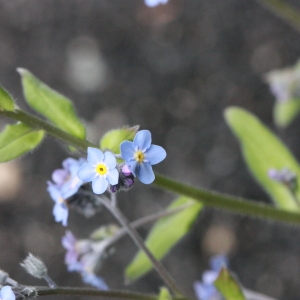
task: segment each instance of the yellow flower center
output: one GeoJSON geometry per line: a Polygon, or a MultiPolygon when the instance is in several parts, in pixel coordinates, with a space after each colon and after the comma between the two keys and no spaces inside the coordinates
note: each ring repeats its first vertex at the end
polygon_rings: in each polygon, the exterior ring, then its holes
{"type": "Polygon", "coordinates": [[[138,163],[142,163],[144,160],[145,155],[144,154],[142,151],[139,150],[135,152],[134,157],[138,163]]]}
{"type": "Polygon", "coordinates": [[[96,171],[98,174],[102,176],[106,174],[107,172],[107,168],[105,164],[101,163],[99,163],[96,167],[96,171]]]}

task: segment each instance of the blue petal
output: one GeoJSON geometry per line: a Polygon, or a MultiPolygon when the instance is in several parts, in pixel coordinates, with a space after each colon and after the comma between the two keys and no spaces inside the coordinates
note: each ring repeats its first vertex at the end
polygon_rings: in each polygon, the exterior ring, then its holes
{"type": "Polygon", "coordinates": [[[114,169],[116,166],[116,160],[115,156],[110,152],[108,151],[104,153],[104,161],[106,165],[107,165],[109,169],[114,169]]]}
{"type": "Polygon", "coordinates": [[[97,194],[101,194],[105,192],[108,186],[108,182],[104,176],[99,176],[95,178],[94,178],[92,182],[92,188],[94,193],[97,194]]]}
{"type": "Polygon", "coordinates": [[[15,294],[13,292],[11,287],[9,286],[4,286],[1,288],[0,295],[1,297],[0,298],[4,300],[15,300],[15,294]]]}
{"type": "Polygon", "coordinates": [[[107,178],[108,182],[112,185],[114,185],[118,184],[119,178],[119,173],[117,169],[116,168],[112,170],[109,170],[107,174],[107,178]]]}
{"type": "Polygon", "coordinates": [[[139,147],[138,148],[141,150],[145,150],[150,148],[151,144],[151,134],[149,130],[140,130],[142,131],[138,131],[133,141],[134,145],[139,147]]]}
{"type": "Polygon", "coordinates": [[[93,286],[101,290],[107,290],[109,289],[107,285],[102,278],[95,275],[96,274],[86,272],[82,272],[82,278],[84,282],[93,286]]]}
{"type": "Polygon", "coordinates": [[[148,160],[151,165],[154,165],[161,162],[161,161],[165,159],[166,155],[166,151],[160,146],[155,145],[151,145],[151,147],[146,151],[145,155],[145,159],[148,160]]]}
{"type": "Polygon", "coordinates": [[[127,141],[125,141],[121,143],[120,148],[122,158],[127,162],[133,160],[134,158],[135,147],[133,142],[127,141]]]}
{"type": "Polygon", "coordinates": [[[133,161],[126,162],[129,169],[133,174],[136,178],[136,172],[139,164],[138,163],[136,160],[131,160],[133,161]]]}
{"type": "Polygon", "coordinates": [[[60,203],[56,203],[54,206],[53,210],[53,214],[56,222],[62,222],[63,227],[64,226],[67,226],[68,213],[68,209],[63,207],[60,203]]]}
{"type": "Polygon", "coordinates": [[[91,165],[95,165],[104,159],[104,155],[102,151],[99,149],[98,148],[94,148],[88,147],[88,151],[87,160],[91,165]]]}
{"type": "Polygon", "coordinates": [[[143,164],[139,164],[139,166],[136,172],[137,174],[137,176],[141,182],[145,184],[149,184],[153,182],[155,178],[155,176],[151,166],[149,163],[141,163],[143,164]]]}
{"type": "Polygon", "coordinates": [[[92,165],[88,163],[84,163],[79,169],[77,173],[78,178],[83,181],[85,182],[89,182],[93,180],[96,174],[95,171],[95,169],[92,165]]]}

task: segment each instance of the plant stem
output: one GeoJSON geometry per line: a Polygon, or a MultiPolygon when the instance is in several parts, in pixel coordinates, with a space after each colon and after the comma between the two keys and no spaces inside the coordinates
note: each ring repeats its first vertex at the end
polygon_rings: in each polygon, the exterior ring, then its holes
{"type": "Polygon", "coordinates": [[[297,9],[293,7],[281,0],[255,0],[258,2],[278,17],[284,21],[292,27],[299,32],[300,32],[300,13],[297,9]]]}
{"type": "Polygon", "coordinates": [[[258,203],[247,199],[239,198],[234,197],[221,194],[215,192],[207,191],[203,189],[196,188],[172,179],[160,174],[156,173],[156,177],[154,184],[162,188],[185,196],[190,197],[198,201],[207,206],[228,210],[234,212],[256,217],[261,217],[266,219],[279,221],[294,224],[300,224],[300,214],[297,212],[293,212],[284,210],[268,205],[262,203],[258,203]]]}
{"type": "MultiPolygon", "coordinates": [[[[55,288],[35,287],[38,293],[38,296],[59,295],[78,296],[82,296],[99,297],[105,299],[120,299],[143,300],[158,300],[158,296],[155,295],[138,293],[125,291],[105,291],[93,289],[85,288],[59,287],[55,288]]],[[[187,299],[179,296],[172,299],[177,300],[185,300],[187,299]]]]}
{"type": "Polygon", "coordinates": [[[145,245],[143,240],[134,228],[120,210],[117,206],[112,205],[109,199],[101,197],[99,200],[102,201],[103,205],[110,211],[119,222],[126,230],[128,234],[132,239],[139,249],[141,249],[147,256],[153,265],[153,266],[161,277],[165,283],[175,295],[182,295],[184,294],[180,291],[175,282],[168,272],[164,267],[153,255],[145,245]]]}
{"type": "Polygon", "coordinates": [[[85,139],[81,139],[71,135],[66,132],[61,130],[55,126],[39,118],[29,114],[21,110],[16,110],[14,111],[0,111],[0,115],[2,115],[18,121],[20,121],[35,129],[40,130],[44,130],[50,135],[60,140],[65,143],[73,146],[85,152],[86,152],[87,147],[98,147],[85,139]]]}
{"type": "MultiPolygon", "coordinates": [[[[292,224],[300,224],[300,214],[296,212],[287,211],[268,205],[246,199],[223,195],[213,192],[193,187],[156,173],[156,179],[153,183],[166,190],[190,197],[208,206],[224,209],[234,212],[257,217],[262,217],[271,220],[284,222],[292,224]]],[[[87,147],[98,147],[98,146],[86,140],[80,139],[69,134],[48,123],[45,121],[20,110],[14,111],[0,111],[0,115],[6,116],[15,120],[20,121],[36,129],[41,129],[46,131],[50,135],[66,143],[75,147],[84,152],[86,152],[87,147]]],[[[260,0],[263,1],[275,1],[273,0],[260,0]]]]}

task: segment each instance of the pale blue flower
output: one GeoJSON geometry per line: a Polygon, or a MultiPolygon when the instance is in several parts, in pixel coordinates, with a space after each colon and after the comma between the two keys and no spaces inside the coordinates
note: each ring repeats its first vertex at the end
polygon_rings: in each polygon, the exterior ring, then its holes
{"type": "Polygon", "coordinates": [[[53,208],[53,213],[56,222],[62,222],[62,226],[67,226],[68,212],[68,207],[66,201],[69,197],[73,195],[73,190],[68,189],[67,187],[62,189],[59,189],[56,185],[51,182],[48,182],[48,187],[47,189],[52,199],[55,203],[54,207],[53,208]]]}
{"type": "Polygon", "coordinates": [[[121,143],[120,148],[121,152],[121,156],[126,163],[128,167],[133,174],[138,177],[141,182],[145,184],[149,184],[153,182],[155,178],[154,173],[151,166],[160,162],[165,159],[166,155],[166,151],[160,146],[155,145],[151,145],[152,140],[150,131],[146,130],[142,130],[137,132],[133,141],[125,141],[121,143]]]}
{"type": "Polygon", "coordinates": [[[95,273],[86,272],[82,272],[81,274],[83,282],[84,282],[93,286],[101,290],[107,290],[109,289],[107,285],[104,280],[100,277],[94,274],[95,273]]]}
{"type": "Polygon", "coordinates": [[[209,270],[205,271],[202,275],[202,281],[196,281],[194,284],[194,289],[198,300],[222,300],[223,298],[214,285],[214,281],[217,279],[219,272],[222,267],[223,266],[227,266],[228,264],[228,260],[226,256],[224,255],[216,255],[211,258],[210,262],[211,270],[209,270]]]}
{"type": "Polygon", "coordinates": [[[144,0],[145,5],[149,7],[153,7],[157,6],[161,4],[165,4],[169,1],[167,0],[144,0]]]}
{"type": "Polygon", "coordinates": [[[88,149],[87,162],[82,165],[79,169],[77,174],[80,179],[85,182],[92,182],[92,189],[95,194],[101,194],[105,192],[108,187],[108,184],[115,185],[118,183],[119,176],[119,172],[116,168],[116,164],[117,164],[115,156],[111,152],[107,152],[103,153],[100,149],[94,148],[89,147],[88,149]]]}
{"type": "Polygon", "coordinates": [[[3,286],[0,291],[0,300],[15,300],[16,298],[14,292],[13,292],[11,287],[9,286],[3,286]]]}
{"type": "Polygon", "coordinates": [[[82,181],[78,178],[77,173],[82,164],[86,162],[85,158],[80,158],[77,160],[73,158],[68,158],[63,161],[62,166],[63,164],[63,169],[56,169],[52,174],[52,179],[55,184],[59,189],[65,189],[63,190],[71,189],[70,194],[73,195],[75,194],[83,183],[83,181],[82,181]]]}

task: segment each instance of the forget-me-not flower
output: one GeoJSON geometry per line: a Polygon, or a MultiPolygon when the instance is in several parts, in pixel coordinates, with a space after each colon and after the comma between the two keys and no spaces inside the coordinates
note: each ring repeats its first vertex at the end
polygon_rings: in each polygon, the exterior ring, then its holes
{"type": "Polygon", "coordinates": [[[67,231],[65,236],[62,239],[62,243],[63,247],[67,250],[65,257],[65,261],[67,268],[70,273],[74,271],[80,273],[81,277],[84,282],[102,290],[108,290],[108,286],[103,279],[95,274],[95,269],[99,264],[99,260],[101,260],[101,255],[105,255],[105,251],[107,244],[105,241],[96,243],[88,239],[83,240],[79,240],[73,235],[71,231],[67,231]]]}
{"type": "Polygon", "coordinates": [[[15,300],[16,297],[15,296],[14,292],[13,292],[11,287],[9,286],[3,286],[0,291],[0,300],[15,300]]]}
{"type": "Polygon", "coordinates": [[[165,4],[169,1],[167,0],[144,0],[145,5],[149,7],[153,7],[157,6],[161,4],[165,4]]]}
{"type": "Polygon", "coordinates": [[[83,181],[78,178],[77,173],[80,167],[86,160],[82,158],[77,160],[73,158],[66,158],[62,164],[64,169],[56,169],[52,174],[52,178],[53,182],[47,181],[48,187],[47,189],[52,199],[55,203],[53,210],[53,214],[55,218],[56,222],[61,222],[65,227],[67,224],[68,212],[68,208],[66,200],[70,197],[77,193],[79,188],[83,185],[83,181]]]}
{"type": "Polygon", "coordinates": [[[56,185],[51,182],[48,182],[48,187],[47,189],[52,199],[55,203],[54,207],[53,208],[53,213],[56,222],[62,222],[62,226],[67,226],[67,221],[69,212],[66,200],[67,199],[73,195],[73,191],[67,188],[65,188],[59,189],[56,185]]]}
{"type": "Polygon", "coordinates": [[[95,194],[101,194],[105,192],[108,186],[108,184],[115,185],[118,183],[119,176],[119,172],[116,168],[117,163],[114,154],[108,151],[103,153],[100,149],[88,147],[87,163],[84,163],[79,169],[77,174],[80,179],[85,182],[92,182],[92,189],[95,194]]]}
{"type": "Polygon", "coordinates": [[[142,130],[137,132],[133,141],[125,141],[121,143],[120,148],[121,152],[121,156],[130,170],[134,175],[134,176],[138,177],[141,182],[145,184],[149,184],[153,182],[155,178],[154,173],[152,169],[152,165],[154,165],[162,161],[166,156],[166,151],[160,146],[156,145],[152,145],[151,135],[150,131],[146,130],[142,130]]]}
{"type": "Polygon", "coordinates": [[[197,281],[194,283],[194,287],[196,295],[198,300],[222,300],[223,298],[216,288],[213,283],[217,279],[219,272],[223,265],[226,266],[228,265],[228,260],[226,256],[224,255],[216,255],[211,258],[210,263],[211,269],[204,272],[202,276],[202,281],[197,281]]]}

